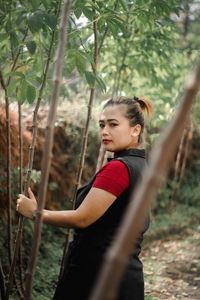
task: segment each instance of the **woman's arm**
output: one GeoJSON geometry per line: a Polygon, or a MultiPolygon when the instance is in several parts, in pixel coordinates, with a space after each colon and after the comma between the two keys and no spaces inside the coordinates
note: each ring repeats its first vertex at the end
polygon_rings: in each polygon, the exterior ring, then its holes
{"type": "MultiPolygon", "coordinates": [[[[97,188],[91,188],[91,189],[82,203],[76,210],[57,211],[43,210],[43,221],[44,223],[62,227],[69,227],[86,228],[97,220],[102,216],[115,200],[118,197],[104,190],[97,188]]],[[[37,202],[34,195],[29,188],[29,198],[24,196],[20,194],[17,200],[17,211],[26,217],[31,218],[33,217],[33,213],[37,208],[37,202]]]]}

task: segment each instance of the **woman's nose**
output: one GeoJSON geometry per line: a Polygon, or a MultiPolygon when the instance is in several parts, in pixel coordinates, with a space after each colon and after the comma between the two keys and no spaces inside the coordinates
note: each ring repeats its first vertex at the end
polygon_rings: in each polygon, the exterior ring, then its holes
{"type": "Polygon", "coordinates": [[[108,127],[107,126],[103,126],[105,127],[103,128],[101,134],[102,132],[103,137],[105,135],[108,135],[108,127]]]}

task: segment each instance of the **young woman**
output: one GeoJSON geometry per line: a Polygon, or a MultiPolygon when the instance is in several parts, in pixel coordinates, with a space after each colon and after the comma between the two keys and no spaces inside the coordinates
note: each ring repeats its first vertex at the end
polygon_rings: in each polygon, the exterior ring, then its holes
{"type": "MultiPolygon", "coordinates": [[[[114,153],[114,158],[101,168],[87,184],[78,190],[77,194],[75,210],[65,211],[55,211],[43,210],[43,222],[51,225],[71,227],[75,229],[74,239],[70,244],[66,257],[64,271],[62,276],[55,291],[54,300],[62,300],[66,299],[75,300],[87,300],[96,281],[97,276],[102,263],[105,252],[112,242],[119,226],[124,212],[130,200],[130,196],[135,189],[142,176],[142,171],[145,165],[145,151],[142,142],[142,135],[144,128],[144,111],[150,114],[152,110],[151,103],[145,99],[120,97],[108,100],[104,106],[100,116],[99,123],[101,140],[106,150],[114,153]]],[[[129,262],[117,293],[117,300],[144,300],[144,294],[143,269],[139,257],[143,233],[142,232],[130,258],[129,262]]],[[[37,201],[29,188],[29,193],[30,199],[21,194],[17,202],[17,211],[26,217],[32,218],[33,214],[37,209],[37,201]]],[[[148,221],[144,228],[144,232],[148,226],[148,221]]]]}

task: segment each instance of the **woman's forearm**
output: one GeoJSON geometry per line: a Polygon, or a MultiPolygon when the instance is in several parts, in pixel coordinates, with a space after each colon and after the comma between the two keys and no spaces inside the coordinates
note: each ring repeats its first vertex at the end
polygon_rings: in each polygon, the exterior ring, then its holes
{"type": "Polygon", "coordinates": [[[55,211],[53,211],[44,209],[43,212],[43,222],[46,224],[48,224],[60,227],[79,227],[81,228],[82,226],[80,217],[76,210],[55,211]]]}

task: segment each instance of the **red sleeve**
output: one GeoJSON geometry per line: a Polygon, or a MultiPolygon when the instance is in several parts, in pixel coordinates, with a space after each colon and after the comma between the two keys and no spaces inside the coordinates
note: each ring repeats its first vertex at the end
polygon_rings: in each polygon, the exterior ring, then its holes
{"type": "Polygon", "coordinates": [[[127,168],[125,164],[119,160],[112,160],[112,161],[106,164],[100,171],[97,175],[95,180],[93,184],[93,187],[97,188],[102,189],[113,194],[117,197],[129,186],[129,173],[127,168]]]}

